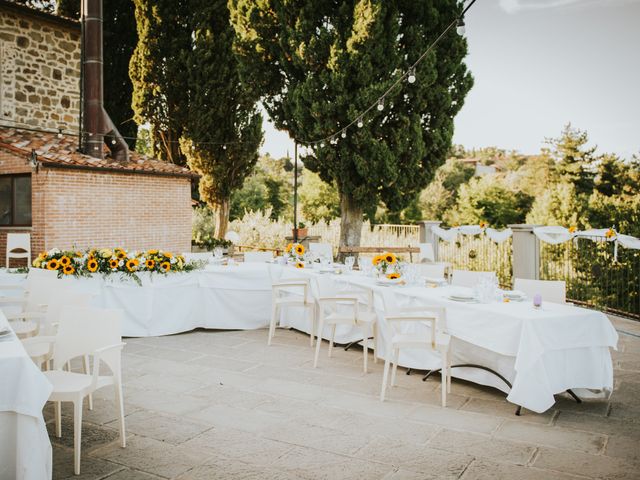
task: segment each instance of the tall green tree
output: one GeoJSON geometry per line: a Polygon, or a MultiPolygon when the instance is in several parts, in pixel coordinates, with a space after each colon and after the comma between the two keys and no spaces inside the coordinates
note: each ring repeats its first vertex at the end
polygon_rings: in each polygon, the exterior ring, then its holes
{"type": "MultiPolygon", "coordinates": [[[[291,136],[304,142],[325,137],[346,126],[358,114],[378,99],[410,66],[462,11],[462,3],[455,0],[295,0],[229,0],[232,23],[237,33],[236,50],[241,62],[244,82],[263,96],[263,104],[277,128],[288,131],[291,136]]],[[[304,157],[305,166],[319,174],[323,181],[336,183],[340,195],[341,213],[341,245],[359,245],[364,211],[373,211],[381,200],[392,212],[406,207],[431,178],[436,168],[444,161],[451,144],[454,117],[461,107],[473,81],[463,61],[467,51],[466,41],[452,29],[416,69],[417,81],[412,84],[404,82],[386,97],[383,111],[374,110],[366,116],[362,128],[352,127],[344,139],[339,136],[337,144],[315,145],[304,157]]]]}
{"type": "MultiPolygon", "coordinates": [[[[135,11],[132,0],[110,0],[103,3],[103,39],[104,61],[103,75],[104,101],[105,108],[114,123],[129,145],[131,149],[135,148],[138,125],[133,119],[133,111],[131,105],[133,86],[128,74],[130,60],[137,42],[135,11]]],[[[76,19],[80,18],[80,0],[57,0],[56,14],[76,19]]]]}
{"type": "Polygon", "coordinates": [[[136,124],[150,124],[152,155],[163,160],[182,165],[187,161],[179,146],[188,115],[188,72],[194,67],[184,63],[185,53],[191,48],[192,38],[189,22],[192,9],[189,0],[133,0],[137,27],[137,43],[129,63],[129,72],[133,87],[132,107],[136,124]]]}
{"type": "Polygon", "coordinates": [[[575,185],[576,193],[589,195],[593,189],[594,185],[595,169],[595,159],[594,154],[597,147],[587,147],[588,139],[588,133],[575,128],[570,123],[566,125],[558,138],[545,140],[551,147],[551,154],[556,162],[556,168],[557,172],[563,181],[569,182],[575,185]]]}
{"type": "Polygon", "coordinates": [[[227,231],[230,209],[230,199],[233,192],[241,187],[257,162],[258,150],[263,138],[262,117],[257,108],[257,95],[242,86],[238,70],[238,64],[232,50],[234,32],[229,22],[229,12],[226,0],[191,0],[192,13],[189,24],[193,39],[190,48],[183,53],[183,62],[189,69],[183,74],[187,80],[188,94],[188,114],[185,119],[184,139],[182,146],[190,167],[201,175],[199,190],[202,199],[217,211],[216,237],[223,238],[227,231]]]}

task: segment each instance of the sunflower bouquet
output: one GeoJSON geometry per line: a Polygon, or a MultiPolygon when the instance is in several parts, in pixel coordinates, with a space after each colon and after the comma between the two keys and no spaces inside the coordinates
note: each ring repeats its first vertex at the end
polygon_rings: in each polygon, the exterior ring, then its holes
{"type": "Polygon", "coordinates": [[[144,251],[131,251],[121,248],[100,248],[83,251],[62,251],[58,249],[53,249],[39,254],[32,264],[33,268],[44,268],[58,271],[58,276],[62,277],[66,275],[81,276],[89,276],[96,274],[108,275],[117,273],[133,279],[139,284],[142,284],[136,273],[143,272],[166,274],[173,272],[182,272],[191,271],[203,267],[202,262],[187,262],[182,255],[175,255],[171,252],[155,249],[144,251]]]}
{"type": "Polygon", "coordinates": [[[383,254],[375,256],[372,261],[373,266],[379,277],[380,276],[384,276],[389,279],[397,279],[401,277],[401,274],[398,260],[395,254],[388,252],[383,253],[383,254]]]}
{"type": "Polygon", "coordinates": [[[288,256],[290,260],[292,260],[297,263],[305,262],[304,261],[305,247],[299,243],[290,243],[285,247],[284,254],[288,256]]]}

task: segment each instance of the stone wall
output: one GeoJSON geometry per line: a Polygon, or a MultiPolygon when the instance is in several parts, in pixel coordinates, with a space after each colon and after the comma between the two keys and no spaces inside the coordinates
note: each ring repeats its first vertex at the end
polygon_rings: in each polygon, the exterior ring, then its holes
{"type": "Polygon", "coordinates": [[[80,103],[79,88],[80,68],[80,28],[78,24],[69,20],[57,20],[52,16],[32,13],[27,9],[0,5],[0,121],[6,125],[14,124],[29,125],[40,128],[74,130],[78,129],[78,122],[80,103]]]}

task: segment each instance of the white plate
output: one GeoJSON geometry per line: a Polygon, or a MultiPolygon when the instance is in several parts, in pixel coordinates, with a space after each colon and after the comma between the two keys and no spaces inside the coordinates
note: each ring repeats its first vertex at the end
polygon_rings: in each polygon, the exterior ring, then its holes
{"type": "Polygon", "coordinates": [[[0,330],[0,337],[6,336],[11,334],[11,330],[9,329],[5,329],[7,330],[0,330]]]}
{"type": "Polygon", "coordinates": [[[503,291],[503,296],[509,299],[514,300],[522,300],[526,299],[526,295],[524,292],[517,290],[506,290],[508,291],[503,291]]]}
{"type": "Polygon", "coordinates": [[[476,299],[473,297],[461,297],[453,295],[449,295],[447,298],[453,301],[460,302],[471,303],[475,303],[476,299]]]}
{"type": "Polygon", "coordinates": [[[395,285],[399,284],[403,281],[402,278],[395,279],[381,278],[376,280],[376,284],[386,286],[391,285],[395,285]]]}

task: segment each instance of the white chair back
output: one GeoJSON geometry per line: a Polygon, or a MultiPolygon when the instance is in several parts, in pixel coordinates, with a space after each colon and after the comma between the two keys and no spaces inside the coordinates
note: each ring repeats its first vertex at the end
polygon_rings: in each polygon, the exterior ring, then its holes
{"type": "Polygon", "coordinates": [[[480,282],[481,278],[489,278],[494,281],[498,280],[495,272],[477,271],[457,270],[453,270],[451,284],[457,286],[467,287],[472,288],[476,286],[480,282]]]}
{"type": "Polygon", "coordinates": [[[7,236],[6,261],[5,265],[8,269],[10,266],[10,258],[19,259],[26,258],[29,266],[31,266],[31,241],[29,233],[8,233],[7,236]]]}
{"type": "Polygon", "coordinates": [[[433,264],[418,264],[414,265],[418,272],[421,277],[433,279],[444,279],[445,275],[445,264],[433,264]]]}
{"type": "Polygon", "coordinates": [[[419,246],[420,250],[419,257],[419,262],[435,262],[435,257],[433,245],[430,243],[420,243],[419,246]]]}
{"type": "Polygon", "coordinates": [[[261,263],[270,262],[273,258],[273,252],[245,252],[244,255],[244,263],[261,263]]]}
{"type": "Polygon", "coordinates": [[[44,277],[35,276],[37,277],[29,277],[28,280],[27,299],[25,307],[25,311],[34,312],[44,311],[49,305],[60,287],[61,280],[44,276],[44,277]]]}
{"type": "Polygon", "coordinates": [[[447,328],[446,311],[445,307],[426,305],[427,304],[414,305],[410,307],[404,307],[399,305],[397,295],[388,289],[382,292],[384,310],[383,323],[387,331],[397,334],[415,333],[418,339],[422,338],[425,342],[432,343],[436,341],[434,335],[436,331],[446,332],[447,328]],[[428,326],[425,320],[417,320],[421,314],[435,314],[436,320],[428,326]],[[394,321],[388,321],[386,317],[394,317],[394,321]],[[404,316],[409,317],[405,320],[400,318],[404,316]],[[425,337],[421,337],[424,333],[425,337]]]}
{"type": "Polygon", "coordinates": [[[543,302],[546,301],[554,303],[566,303],[566,281],[556,281],[536,280],[515,278],[514,283],[514,289],[522,291],[530,298],[539,293],[542,297],[543,302]]]}
{"type": "Polygon", "coordinates": [[[203,261],[210,262],[213,258],[213,252],[183,252],[182,255],[186,262],[195,261],[203,261]]]}
{"type": "Polygon", "coordinates": [[[41,332],[46,335],[49,334],[53,335],[57,330],[56,324],[58,324],[63,310],[68,307],[89,307],[94,295],[87,293],[80,293],[73,291],[71,288],[67,287],[56,292],[56,294],[51,296],[47,310],[44,323],[41,327],[41,332]]]}
{"type": "MultiPolygon", "coordinates": [[[[57,337],[53,355],[54,369],[60,369],[69,361],[75,358],[93,354],[99,349],[121,343],[121,327],[122,319],[120,311],[85,307],[66,307],[61,311],[57,337]]],[[[120,372],[120,351],[115,349],[103,353],[100,358],[107,364],[113,373],[120,372]]]]}
{"type": "Polygon", "coordinates": [[[309,243],[309,251],[317,256],[321,256],[333,261],[333,246],[329,243],[309,243]]]}

